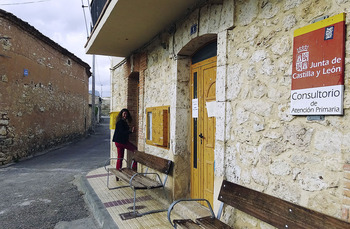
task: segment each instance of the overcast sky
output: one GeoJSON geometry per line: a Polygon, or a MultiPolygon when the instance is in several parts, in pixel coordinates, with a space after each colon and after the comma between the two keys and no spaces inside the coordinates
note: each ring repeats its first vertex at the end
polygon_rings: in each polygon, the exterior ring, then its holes
{"type": "MultiPolygon", "coordinates": [[[[33,26],[43,34],[62,46],[90,65],[92,68],[92,56],[85,54],[84,46],[85,46],[87,39],[87,34],[82,4],[82,0],[0,0],[0,8],[15,15],[17,17],[33,26]]],[[[95,90],[100,92],[100,96],[102,87],[102,97],[110,97],[110,74],[109,70],[110,66],[110,61],[109,57],[103,56],[96,56],[95,76],[96,86],[95,90]]],[[[85,8],[86,19],[88,20],[88,24],[90,23],[91,19],[88,8],[85,8]]],[[[88,0],[83,0],[84,5],[88,6],[88,0]]],[[[91,89],[91,78],[90,80],[90,91],[91,89]]]]}

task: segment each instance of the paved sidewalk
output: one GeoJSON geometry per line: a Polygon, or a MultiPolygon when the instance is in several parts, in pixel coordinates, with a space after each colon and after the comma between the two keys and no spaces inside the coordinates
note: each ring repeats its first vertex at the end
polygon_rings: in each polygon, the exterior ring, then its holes
{"type": "MultiPolygon", "coordinates": [[[[172,228],[167,219],[167,212],[163,212],[150,214],[140,217],[124,220],[120,216],[120,214],[131,212],[133,205],[133,191],[129,188],[125,188],[110,190],[106,187],[107,171],[102,167],[88,173],[85,178],[82,178],[82,186],[91,186],[89,187],[83,187],[85,194],[88,194],[87,198],[90,206],[92,209],[97,219],[103,228],[133,228],[131,229],[140,228],[165,228],[172,228]]],[[[147,191],[137,190],[137,199],[136,206],[139,213],[145,212],[151,210],[166,208],[161,202],[156,200],[149,194],[152,190],[145,190],[147,191]]],[[[110,185],[114,185],[121,184],[123,181],[116,182],[113,175],[110,179],[110,185]]]]}

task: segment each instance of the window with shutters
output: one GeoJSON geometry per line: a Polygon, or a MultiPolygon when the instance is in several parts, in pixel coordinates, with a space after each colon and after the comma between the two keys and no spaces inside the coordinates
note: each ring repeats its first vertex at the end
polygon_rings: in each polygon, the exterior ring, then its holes
{"type": "Polygon", "coordinates": [[[169,132],[170,112],[170,107],[168,106],[162,106],[160,107],[155,107],[147,108],[146,111],[146,120],[147,124],[146,139],[146,143],[152,145],[169,148],[169,136],[170,136],[169,132]]]}

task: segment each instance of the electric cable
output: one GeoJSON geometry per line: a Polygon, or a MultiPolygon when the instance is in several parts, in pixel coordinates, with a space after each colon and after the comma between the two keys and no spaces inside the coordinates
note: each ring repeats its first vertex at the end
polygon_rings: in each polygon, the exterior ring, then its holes
{"type": "Polygon", "coordinates": [[[20,5],[29,4],[38,3],[50,1],[52,0],[39,0],[37,1],[31,1],[25,2],[11,3],[0,3],[0,5],[4,5],[2,6],[9,5],[20,5]]]}

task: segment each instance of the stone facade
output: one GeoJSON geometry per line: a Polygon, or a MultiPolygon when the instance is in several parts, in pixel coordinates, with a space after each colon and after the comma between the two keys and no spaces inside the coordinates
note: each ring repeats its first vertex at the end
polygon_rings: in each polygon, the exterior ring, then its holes
{"type": "Polygon", "coordinates": [[[88,81],[90,74],[90,66],[71,53],[43,35],[33,27],[7,12],[0,10],[0,163],[4,164],[24,158],[46,149],[66,142],[84,135],[88,129],[91,122],[88,118],[88,81]]]}
{"type": "MultiPolygon", "coordinates": [[[[346,0],[243,0],[225,0],[221,1],[210,1],[194,10],[186,17],[176,22],[176,31],[170,34],[167,29],[141,50],[147,60],[147,67],[140,71],[139,107],[137,115],[139,130],[138,143],[139,149],[173,160],[175,164],[170,185],[174,199],[187,197],[190,189],[190,147],[191,143],[190,58],[198,49],[209,41],[217,40],[216,102],[217,106],[215,152],[215,185],[214,200],[216,200],[222,179],[226,179],[314,210],[349,221],[350,198],[349,179],[350,147],[350,117],[348,113],[350,109],[349,74],[346,70],[350,67],[349,59],[350,51],[349,40],[350,32],[346,31],[346,51],[344,110],[344,116],[327,116],[321,121],[308,121],[305,116],[293,116],[289,114],[292,66],[293,31],[309,24],[316,18],[326,15],[333,16],[343,12],[347,13],[346,24],[350,22],[349,12],[350,1],[346,0]],[[155,106],[170,106],[170,149],[165,149],[145,144],[145,108],[155,106]],[[196,32],[191,34],[190,29],[193,24],[199,25],[196,32]]],[[[128,106],[127,97],[129,75],[140,70],[129,67],[141,59],[135,54],[126,59],[112,71],[112,95],[111,110],[116,111],[128,106]]],[[[244,214],[226,207],[222,220],[240,228],[270,228],[270,226],[244,214]]],[[[111,153],[115,156],[115,146],[111,153]]],[[[217,210],[217,200],[214,206],[217,210]]]]}

